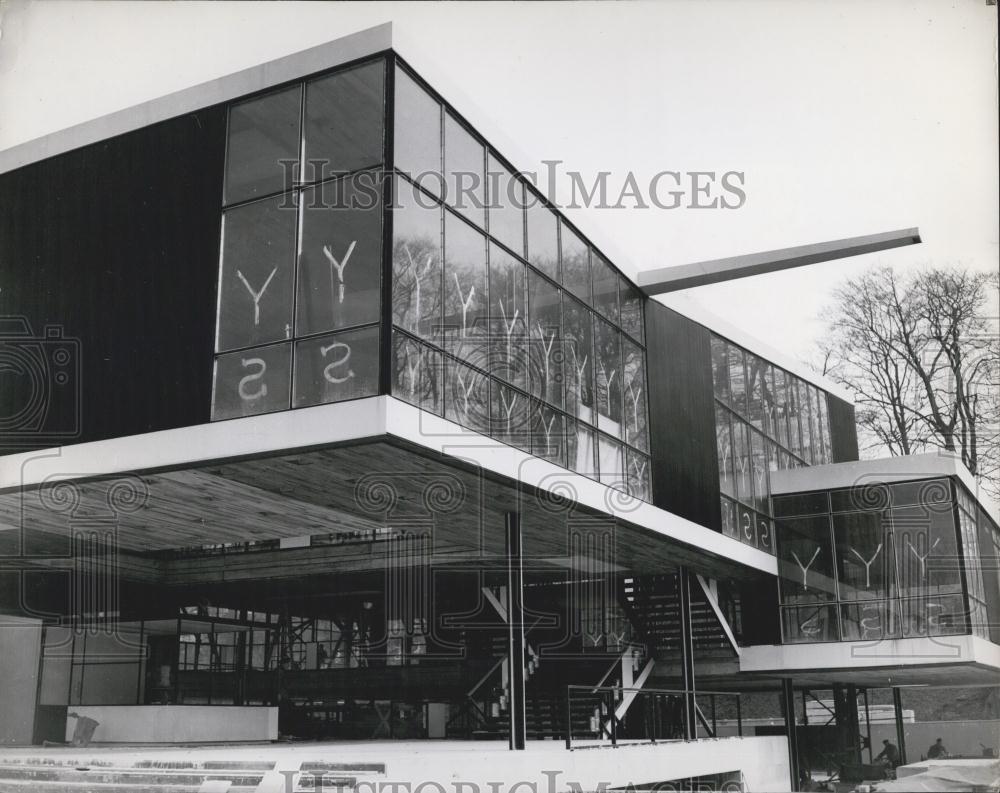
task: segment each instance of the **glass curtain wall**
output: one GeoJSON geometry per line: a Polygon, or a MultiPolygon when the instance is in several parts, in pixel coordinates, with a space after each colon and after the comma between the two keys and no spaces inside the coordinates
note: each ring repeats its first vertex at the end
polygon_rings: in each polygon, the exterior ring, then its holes
{"type": "Polygon", "coordinates": [[[386,60],[379,58],[236,102],[229,108],[222,222],[212,418],[218,420],[375,395],[379,385],[379,325],[381,317],[382,217],[380,170],[383,164],[386,60]]]}
{"type": "Polygon", "coordinates": [[[722,506],[722,532],[769,553],[774,553],[774,530],[770,488],[770,472],[806,465],[830,463],[831,447],[826,395],[822,390],[719,336],[712,335],[711,345],[717,445],[722,506]]]}
{"type": "Polygon", "coordinates": [[[387,388],[400,399],[647,500],[651,491],[642,294],[441,100],[396,62],[380,57],[237,102],[230,106],[220,249],[219,292],[212,419],[219,420],[370,396],[387,388]],[[385,130],[387,84],[393,84],[393,130],[385,130]],[[384,177],[386,135],[390,132],[394,170],[384,177]],[[382,306],[383,272],[391,273],[391,306],[382,306]],[[385,177],[391,180],[392,205],[383,207],[385,177]],[[391,209],[392,240],[382,230],[391,209]]]}
{"type": "Polygon", "coordinates": [[[977,593],[966,607],[962,580],[981,581],[966,541],[967,531],[958,523],[949,479],[863,485],[844,489],[774,497],[782,632],[784,642],[859,641],[969,633],[969,611],[974,621],[982,603],[977,593]]]}
{"type": "Polygon", "coordinates": [[[647,500],[650,484],[645,356],[641,294],[557,212],[552,209],[493,150],[402,67],[396,67],[395,88],[391,386],[393,395],[455,422],[647,500]]]}

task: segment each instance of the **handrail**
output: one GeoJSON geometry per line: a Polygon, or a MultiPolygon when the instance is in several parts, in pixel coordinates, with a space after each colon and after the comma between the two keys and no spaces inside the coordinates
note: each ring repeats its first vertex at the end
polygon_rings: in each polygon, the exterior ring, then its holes
{"type": "MultiPolygon", "coordinates": [[[[596,686],[574,684],[570,684],[565,687],[569,690],[608,691],[637,691],[645,693],[679,695],[683,695],[689,692],[680,689],[657,689],[646,687],[596,686]]],[[[701,695],[741,696],[741,692],[727,691],[716,691],[697,689],[689,693],[700,696],[701,695]]]]}
{"type": "MultiPolygon", "coordinates": [[[[567,751],[572,749],[573,731],[573,706],[574,694],[585,694],[584,701],[598,699],[595,714],[600,710],[598,728],[590,727],[590,733],[596,732],[599,742],[609,738],[612,749],[618,745],[619,726],[629,729],[624,713],[620,719],[614,708],[614,698],[629,693],[647,698],[668,697],[683,699],[685,710],[688,706],[688,696],[709,696],[711,703],[711,725],[717,724],[716,697],[735,697],[737,720],[737,735],[742,736],[742,723],[741,692],[727,691],[698,690],[689,692],[682,689],[664,689],[628,686],[597,686],[570,684],[566,686],[565,715],[565,742],[567,751]]],[[[643,719],[654,718],[653,724],[646,722],[645,740],[652,743],[665,739],[661,736],[662,716],[655,707],[651,716],[648,710],[643,719]]],[[[716,730],[710,727],[704,712],[695,699],[696,717],[701,723],[709,737],[716,738],[716,730]]],[[[687,740],[683,738],[667,737],[666,740],[687,740]]],[[[699,740],[696,736],[689,740],[699,740]]]]}

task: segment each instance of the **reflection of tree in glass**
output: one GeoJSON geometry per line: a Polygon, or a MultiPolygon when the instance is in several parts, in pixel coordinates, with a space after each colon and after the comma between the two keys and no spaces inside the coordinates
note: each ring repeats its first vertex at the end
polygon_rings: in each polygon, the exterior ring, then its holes
{"type": "Polygon", "coordinates": [[[393,252],[393,315],[395,324],[421,337],[432,337],[439,324],[441,316],[441,286],[440,279],[441,265],[437,241],[428,236],[396,239],[393,252]]]}

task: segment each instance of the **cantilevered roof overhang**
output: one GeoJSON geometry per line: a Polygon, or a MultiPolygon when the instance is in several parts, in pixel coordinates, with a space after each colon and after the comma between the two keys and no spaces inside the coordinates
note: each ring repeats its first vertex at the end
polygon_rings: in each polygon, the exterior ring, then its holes
{"type": "Polygon", "coordinates": [[[784,270],[827,261],[861,255],[921,243],[919,228],[909,228],[862,236],[680,265],[663,267],[641,272],[637,275],[637,285],[649,296],[784,270]]]}
{"type": "Polygon", "coordinates": [[[449,495],[429,485],[436,478],[453,482],[463,498],[439,512],[450,512],[443,529],[452,543],[481,548],[480,538],[502,550],[504,511],[523,512],[527,540],[556,557],[566,546],[566,527],[571,519],[594,520],[615,526],[616,555],[623,569],[665,572],[682,563],[707,576],[748,579],[777,574],[777,562],[772,556],[608,486],[386,396],[382,396],[0,457],[0,536],[31,525],[58,536],[68,522],[98,513],[109,498],[119,498],[117,535],[123,549],[131,553],[203,544],[298,537],[352,530],[369,531],[394,524],[410,504],[419,509],[449,495]],[[113,494],[103,482],[136,474],[147,490],[136,502],[126,488],[113,494]]]}

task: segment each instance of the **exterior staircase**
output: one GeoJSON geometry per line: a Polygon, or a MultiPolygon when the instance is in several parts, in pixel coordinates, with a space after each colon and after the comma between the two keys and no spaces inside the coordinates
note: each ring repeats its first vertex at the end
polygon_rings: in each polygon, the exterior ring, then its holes
{"type": "MultiPolygon", "coordinates": [[[[672,574],[622,579],[619,588],[619,601],[633,625],[645,642],[655,660],[669,662],[680,658],[681,643],[679,576],[672,574]]],[[[692,580],[691,591],[691,617],[694,652],[698,658],[734,658],[735,651],[712,606],[696,581],[692,580]]]]}

